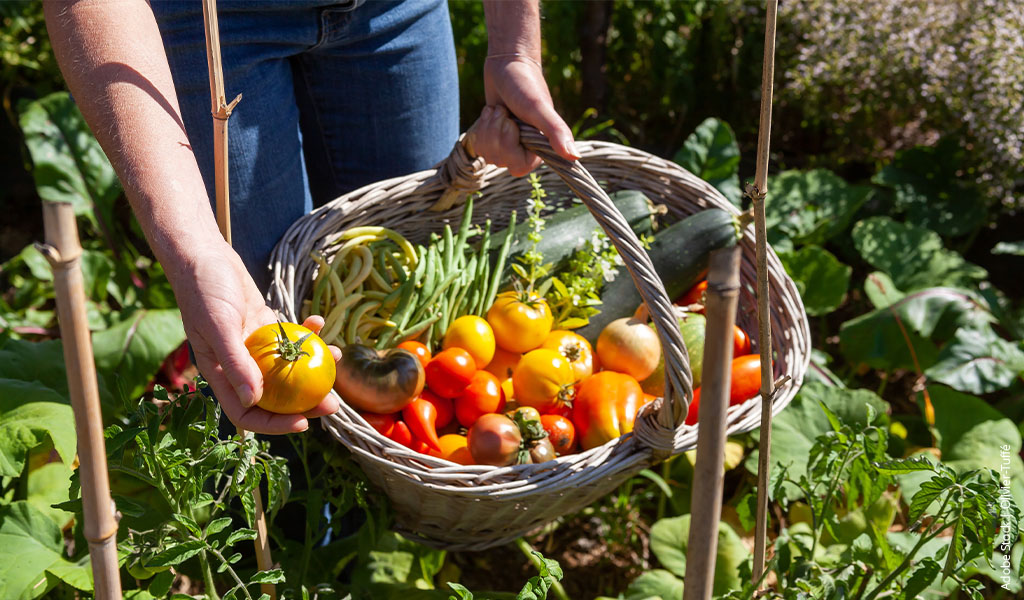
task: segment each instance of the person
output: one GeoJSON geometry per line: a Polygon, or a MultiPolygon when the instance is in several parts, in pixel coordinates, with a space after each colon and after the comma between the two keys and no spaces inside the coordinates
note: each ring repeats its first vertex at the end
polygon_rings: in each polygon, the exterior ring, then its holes
{"type": "MultiPolygon", "coordinates": [[[[315,206],[370,182],[431,167],[447,155],[458,136],[458,92],[453,38],[445,0],[276,0],[219,2],[218,13],[227,100],[239,93],[244,97],[229,120],[230,187],[233,248],[220,236],[211,204],[214,180],[210,92],[201,2],[158,0],[73,0],[44,3],[44,14],[55,55],[76,102],[117,172],[140,226],[172,285],[197,365],[235,426],[262,433],[294,433],[308,428],[308,419],[332,413],[338,405],[329,397],[306,415],[277,415],[259,408],[263,376],[243,345],[248,333],[277,319],[263,298],[269,282],[267,260],[275,243],[295,220],[315,206]]],[[[487,105],[473,128],[473,151],[519,177],[539,165],[540,160],[520,147],[513,114],[544,132],[559,155],[578,159],[570,130],[556,112],[540,66],[539,0],[483,0],[488,36],[488,53],[482,75],[487,105]]],[[[314,329],[322,327],[322,317],[311,317],[305,324],[314,329]]]]}

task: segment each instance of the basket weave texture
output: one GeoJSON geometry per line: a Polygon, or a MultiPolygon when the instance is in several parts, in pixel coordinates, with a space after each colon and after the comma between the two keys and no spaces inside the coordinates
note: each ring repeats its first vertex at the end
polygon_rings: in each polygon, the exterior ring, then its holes
{"type": "MultiPolygon", "coordinates": [[[[668,298],[639,242],[604,191],[639,190],[657,204],[664,205],[672,222],[711,207],[739,213],[715,188],[678,165],[636,149],[605,142],[576,142],[582,159],[572,164],[554,154],[541,134],[523,126],[522,142],[546,161],[538,172],[550,206],[570,204],[576,196],[584,200],[621,254],[655,322],[666,354],[666,397],[643,407],[633,433],[594,449],[540,464],[503,467],[458,465],[412,451],[380,435],[342,400],[339,412],[321,419],[324,427],[350,450],[369,477],[389,495],[399,532],[432,546],[456,550],[477,550],[503,544],[564,515],[576,512],[614,489],[628,477],[664,458],[696,447],[697,427],[684,425],[687,404],[692,395],[689,364],[668,298]]],[[[273,281],[267,300],[286,320],[297,321],[303,300],[309,298],[317,264],[310,255],[338,249],[329,245],[348,227],[375,225],[393,228],[415,242],[426,243],[431,232],[439,232],[446,222],[457,226],[467,192],[483,192],[474,202],[473,222],[491,220],[496,231],[507,224],[513,209],[525,214],[531,187],[529,182],[469,156],[460,140],[449,157],[435,169],[378,182],[346,194],[295,222],[270,256],[273,281]]],[[[791,401],[802,381],[812,352],[807,318],[797,290],[775,253],[769,249],[768,268],[775,378],[791,377],[776,393],[772,412],[777,413],[791,401]]],[[[748,332],[757,331],[755,289],[756,276],[753,228],[743,231],[738,325],[748,332]]],[[[729,408],[726,427],[729,434],[749,431],[760,426],[760,398],[729,408]]]]}

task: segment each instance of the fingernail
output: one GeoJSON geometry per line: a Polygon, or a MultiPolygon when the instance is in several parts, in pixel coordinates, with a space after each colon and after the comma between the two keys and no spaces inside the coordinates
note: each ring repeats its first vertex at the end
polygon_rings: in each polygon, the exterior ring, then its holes
{"type": "Polygon", "coordinates": [[[309,426],[308,420],[303,420],[302,422],[298,423],[298,427],[293,428],[296,433],[300,433],[308,430],[309,426]]]}
{"type": "Polygon", "coordinates": [[[567,150],[571,156],[575,159],[579,159],[581,156],[575,145],[573,140],[569,139],[565,144],[567,150]]]}
{"type": "Polygon", "coordinates": [[[481,119],[490,119],[493,113],[493,110],[491,106],[485,106],[481,113],[481,119]]]}
{"type": "Polygon", "coordinates": [[[254,393],[252,387],[247,384],[243,384],[237,388],[236,392],[243,407],[248,408],[252,407],[255,403],[254,393]]]}

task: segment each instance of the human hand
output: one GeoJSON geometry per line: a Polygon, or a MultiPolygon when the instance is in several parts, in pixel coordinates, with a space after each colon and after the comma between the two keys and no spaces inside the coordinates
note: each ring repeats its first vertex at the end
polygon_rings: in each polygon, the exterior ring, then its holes
{"type": "Polygon", "coordinates": [[[569,160],[580,158],[573,142],[572,132],[555,110],[541,67],[526,56],[493,57],[485,62],[484,83],[487,106],[483,110],[480,117],[466,135],[472,152],[493,164],[506,167],[511,175],[519,177],[527,174],[541,164],[540,159],[519,144],[519,129],[509,113],[537,128],[545,134],[556,153],[569,160]]]}
{"type": "MultiPolygon", "coordinates": [[[[254,282],[236,253],[223,241],[219,240],[208,247],[200,248],[189,258],[187,270],[173,282],[186,332],[196,358],[198,368],[211,387],[225,414],[237,427],[259,433],[276,434],[300,432],[309,428],[307,419],[331,414],[338,409],[338,401],[329,395],[314,409],[299,415],[276,414],[259,408],[258,403],[263,391],[263,376],[245,345],[246,338],[259,327],[277,320],[275,313],[267,306],[254,282]]],[[[317,333],[323,326],[323,318],[315,316],[307,319],[303,325],[317,333]]],[[[332,346],[331,351],[336,361],[340,359],[340,351],[332,346]]]]}

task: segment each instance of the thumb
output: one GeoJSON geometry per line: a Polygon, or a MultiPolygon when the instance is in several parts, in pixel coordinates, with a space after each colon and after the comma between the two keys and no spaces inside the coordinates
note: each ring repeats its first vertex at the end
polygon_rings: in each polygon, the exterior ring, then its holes
{"type": "Polygon", "coordinates": [[[263,377],[258,365],[245,345],[240,332],[235,332],[224,335],[216,336],[211,345],[225,377],[234,390],[243,407],[248,408],[257,403],[262,396],[263,386],[263,377]]]}
{"type": "Polygon", "coordinates": [[[554,109],[551,103],[539,100],[525,102],[513,112],[525,122],[539,129],[544,133],[555,152],[570,161],[578,160],[580,156],[575,146],[572,131],[554,109]]]}

